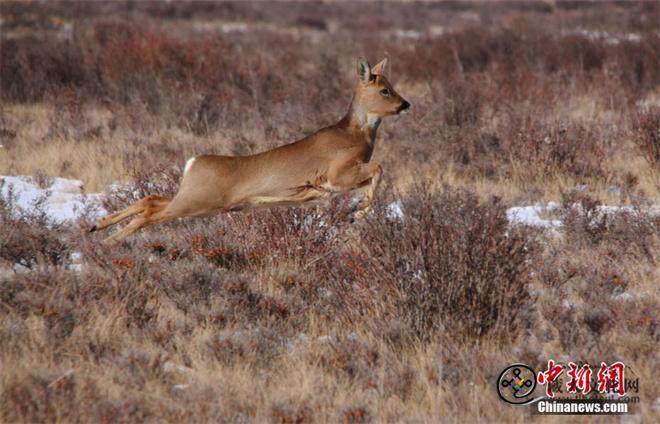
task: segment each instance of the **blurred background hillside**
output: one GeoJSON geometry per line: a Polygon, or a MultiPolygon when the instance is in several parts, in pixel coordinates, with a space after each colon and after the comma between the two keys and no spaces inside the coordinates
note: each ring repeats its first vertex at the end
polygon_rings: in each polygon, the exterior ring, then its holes
{"type": "Polygon", "coordinates": [[[372,62],[391,56],[393,83],[414,105],[414,114],[390,120],[382,128],[376,156],[386,167],[385,182],[403,190],[417,178],[475,189],[481,195],[497,194],[512,202],[557,199],[561,190],[583,185],[603,200],[625,202],[644,197],[657,198],[658,138],[659,72],[658,2],[270,2],[47,2],[2,2],[0,133],[3,141],[0,174],[48,174],[82,179],[90,190],[101,190],[112,182],[134,180],[136,173],[151,173],[175,166],[180,169],[188,156],[202,153],[247,154],[295,140],[341,118],[347,109],[355,82],[355,58],[366,55],[372,62]]]}

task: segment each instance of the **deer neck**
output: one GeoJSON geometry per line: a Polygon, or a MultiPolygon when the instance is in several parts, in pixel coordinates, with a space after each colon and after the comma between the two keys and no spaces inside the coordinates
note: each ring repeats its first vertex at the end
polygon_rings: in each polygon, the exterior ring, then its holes
{"type": "Polygon", "coordinates": [[[373,147],[376,137],[377,131],[381,122],[381,118],[374,114],[367,113],[360,103],[358,99],[354,98],[344,119],[348,128],[352,131],[361,135],[366,139],[368,144],[373,147]]]}

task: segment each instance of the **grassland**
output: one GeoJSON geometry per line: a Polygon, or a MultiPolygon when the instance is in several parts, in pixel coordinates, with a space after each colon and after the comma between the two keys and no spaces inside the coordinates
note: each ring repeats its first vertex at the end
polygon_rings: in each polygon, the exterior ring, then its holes
{"type": "Polygon", "coordinates": [[[104,205],[112,211],[147,193],[170,194],[175,191],[185,159],[197,153],[249,154],[289,142],[342,118],[348,106],[355,77],[355,57],[366,55],[373,62],[390,55],[394,86],[414,105],[411,113],[383,123],[374,158],[383,164],[384,175],[375,210],[365,221],[352,222],[346,195],[320,207],[265,210],[183,221],[149,229],[112,248],[83,233],[90,221],[56,225],[38,217],[17,216],[11,202],[0,201],[0,266],[15,270],[0,275],[0,422],[264,421],[269,422],[490,422],[561,421],[504,404],[497,397],[494,380],[505,366],[520,361],[541,370],[547,359],[593,363],[623,361],[640,379],[639,403],[633,406],[632,422],[658,421],[660,393],[656,385],[660,267],[660,221],[647,207],[660,203],[660,9],[657,2],[402,3],[1,2],[0,67],[0,175],[56,176],[81,179],[89,191],[109,191],[104,205]],[[556,201],[564,224],[557,232],[508,225],[507,206],[556,201]],[[597,213],[599,204],[631,206],[634,212],[608,216],[597,213]],[[393,218],[384,205],[400,200],[406,219],[393,218]]]}

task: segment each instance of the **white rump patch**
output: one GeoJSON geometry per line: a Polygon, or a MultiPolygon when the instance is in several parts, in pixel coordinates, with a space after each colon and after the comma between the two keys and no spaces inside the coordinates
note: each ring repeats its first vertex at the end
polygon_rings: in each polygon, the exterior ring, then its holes
{"type": "Polygon", "coordinates": [[[189,169],[192,165],[196,158],[194,157],[192,157],[187,160],[187,161],[184,168],[184,176],[188,171],[189,169]]]}

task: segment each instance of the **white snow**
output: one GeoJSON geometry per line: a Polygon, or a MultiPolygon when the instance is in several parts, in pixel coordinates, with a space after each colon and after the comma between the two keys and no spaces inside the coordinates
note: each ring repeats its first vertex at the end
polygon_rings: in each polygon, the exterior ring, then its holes
{"type": "Polygon", "coordinates": [[[397,29],[391,32],[396,38],[403,39],[410,39],[417,40],[421,38],[423,34],[421,32],[413,30],[409,30],[397,29]]]}
{"type": "Polygon", "coordinates": [[[640,42],[642,38],[639,33],[615,33],[604,31],[594,30],[578,29],[576,30],[562,31],[562,36],[581,36],[593,41],[602,41],[607,44],[612,45],[617,45],[623,41],[635,43],[640,42]]]}
{"type": "Polygon", "coordinates": [[[0,198],[11,203],[15,208],[16,212],[20,212],[30,215],[38,213],[36,205],[40,204],[41,210],[49,220],[55,223],[62,223],[77,220],[88,208],[92,218],[103,215],[107,213],[101,204],[102,193],[84,193],[82,181],[56,177],[48,180],[48,188],[41,188],[34,177],[26,176],[0,176],[0,198]]]}
{"type": "MultiPolygon", "coordinates": [[[[557,202],[549,202],[545,205],[524,206],[512,207],[507,210],[507,217],[510,224],[526,225],[550,229],[558,229],[562,224],[561,219],[543,218],[551,214],[560,207],[557,202]]],[[[639,212],[633,206],[601,205],[596,208],[595,213],[595,218],[600,218],[606,215],[627,214],[635,215],[639,212]]],[[[653,216],[660,216],[660,205],[656,205],[649,208],[645,211],[653,216]]],[[[579,213],[585,213],[579,204],[573,204],[571,207],[579,213]]]]}
{"type": "MultiPolygon", "coordinates": [[[[525,206],[516,206],[507,209],[506,213],[508,221],[511,225],[524,225],[553,230],[560,228],[563,224],[561,219],[551,217],[560,207],[559,202],[551,202],[544,204],[540,204],[525,206]]],[[[631,206],[622,206],[602,205],[597,208],[597,215],[612,215],[622,213],[634,214],[638,212],[631,206]]],[[[405,213],[401,201],[397,200],[388,204],[385,208],[385,212],[387,217],[394,220],[405,220],[405,213]]],[[[660,215],[660,204],[649,208],[647,212],[655,216],[660,215]]],[[[577,204],[572,206],[581,212],[581,207],[577,204]]]]}
{"type": "Polygon", "coordinates": [[[541,216],[557,208],[558,204],[554,202],[550,202],[546,205],[510,207],[506,212],[509,223],[513,224],[526,225],[551,229],[560,227],[562,224],[561,220],[557,219],[548,219],[541,216]]]}
{"type": "Polygon", "coordinates": [[[618,301],[629,302],[633,302],[638,300],[642,298],[642,296],[636,292],[632,291],[634,292],[625,292],[612,296],[613,299],[618,301]]]}
{"type": "Polygon", "coordinates": [[[397,200],[387,205],[386,210],[386,216],[391,219],[395,220],[403,220],[404,216],[402,201],[397,200]]]}
{"type": "MultiPolygon", "coordinates": [[[[546,205],[522,206],[509,208],[506,213],[509,223],[520,225],[527,225],[552,229],[560,227],[563,223],[558,219],[550,219],[542,218],[542,215],[551,212],[560,206],[555,202],[550,202],[546,205]]],[[[405,214],[403,208],[402,202],[397,200],[387,205],[385,211],[387,217],[394,220],[401,220],[405,219],[405,214]]]]}

